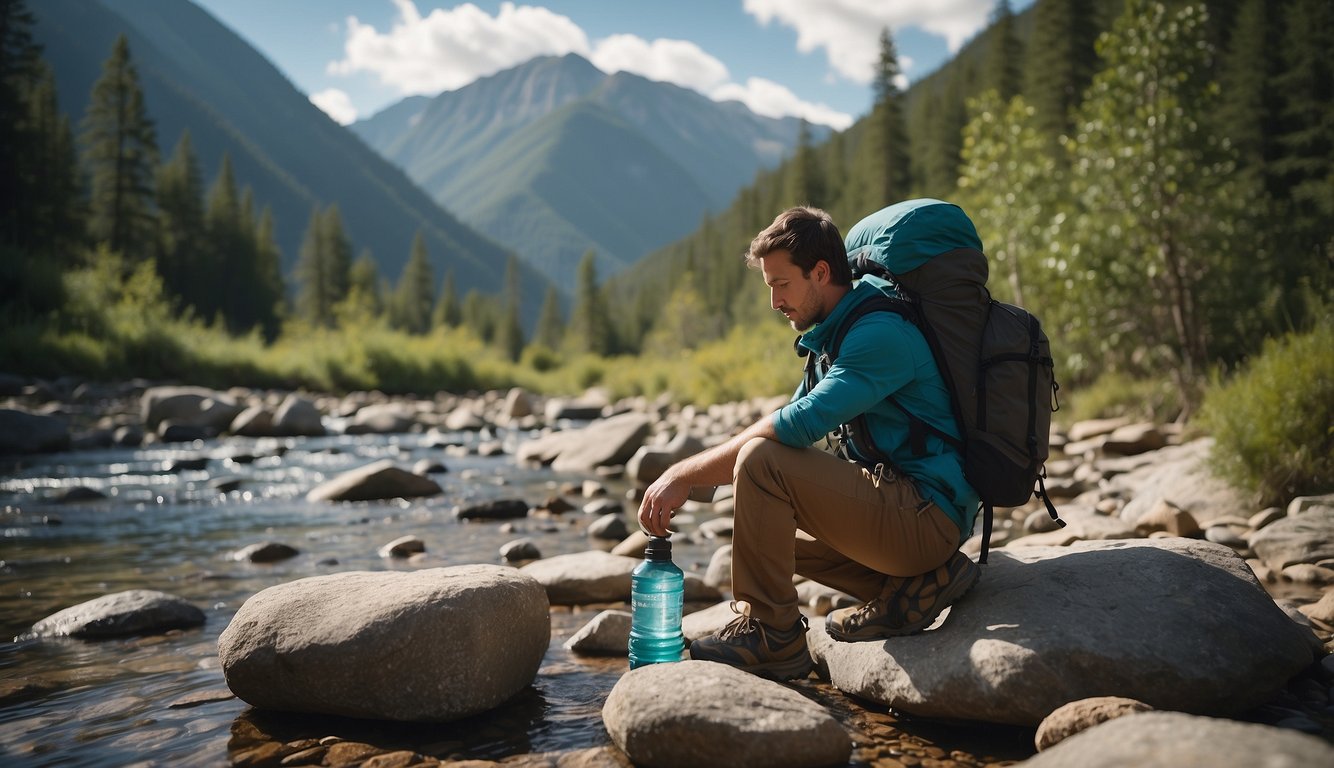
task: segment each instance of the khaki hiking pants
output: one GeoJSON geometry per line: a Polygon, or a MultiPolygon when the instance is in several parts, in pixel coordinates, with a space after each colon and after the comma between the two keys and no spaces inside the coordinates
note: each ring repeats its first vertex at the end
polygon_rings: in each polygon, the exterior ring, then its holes
{"type": "Polygon", "coordinates": [[[880,478],[858,465],[814,448],[793,448],[768,438],[755,438],[742,447],[733,473],[735,504],[732,567],[734,597],[751,603],[751,616],[769,626],[786,629],[799,619],[798,597],[792,577],[795,572],[867,602],[881,595],[887,576],[910,577],[938,568],[959,548],[959,527],[935,504],[922,498],[912,482],[886,473],[880,478]]]}

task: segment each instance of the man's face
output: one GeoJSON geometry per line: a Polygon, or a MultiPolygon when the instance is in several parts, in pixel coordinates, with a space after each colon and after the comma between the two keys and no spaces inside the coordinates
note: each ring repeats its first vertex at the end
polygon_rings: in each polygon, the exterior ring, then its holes
{"type": "Polygon", "coordinates": [[[819,292],[821,275],[827,276],[828,266],[823,262],[818,262],[808,275],[803,275],[801,269],[793,264],[790,253],[785,250],[778,250],[760,258],[761,272],[771,293],[771,307],[785,315],[794,331],[803,332],[824,319],[826,312],[819,292]]]}

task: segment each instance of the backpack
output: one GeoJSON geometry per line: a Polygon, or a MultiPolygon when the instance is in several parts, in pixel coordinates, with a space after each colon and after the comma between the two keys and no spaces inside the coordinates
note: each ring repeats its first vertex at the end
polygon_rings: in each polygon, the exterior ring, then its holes
{"type": "MultiPolygon", "coordinates": [[[[876,296],[861,303],[835,329],[822,360],[807,359],[807,380],[813,380],[815,366],[831,366],[846,333],[857,320],[871,312],[892,310],[920,328],[947,386],[960,440],[915,416],[890,396],[887,400],[909,418],[909,449],[923,455],[927,433],[935,434],[962,452],[965,477],[980,496],[983,516],[981,562],[986,563],[995,507],[1021,506],[1034,496],[1043,500],[1052,519],[1064,526],[1047,494],[1044,481],[1052,412],[1060,408],[1049,341],[1037,318],[1021,308],[993,300],[986,288],[989,267],[974,225],[961,208],[938,200],[922,199],[897,203],[867,217],[848,231],[846,242],[854,279],[873,274],[893,283],[897,295],[876,296]]],[[[861,454],[891,466],[887,454],[874,446],[863,415],[840,428],[839,442],[851,442],[861,454]]]]}

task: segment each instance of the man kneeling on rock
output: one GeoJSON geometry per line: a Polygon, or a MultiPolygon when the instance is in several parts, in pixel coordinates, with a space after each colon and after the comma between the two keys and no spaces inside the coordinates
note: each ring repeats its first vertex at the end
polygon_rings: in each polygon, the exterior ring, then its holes
{"type": "MultiPolygon", "coordinates": [[[[852,595],[865,604],[832,612],[826,619],[827,631],[838,641],[861,641],[913,634],[926,628],[976,581],[980,569],[958,549],[969,534],[979,498],[964,478],[962,457],[950,444],[931,433],[921,454],[909,446],[909,418],[886,399],[890,395],[918,418],[957,438],[948,391],[921,331],[894,312],[870,312],[858,319],[846,333],[833,365],[813,382],[803,381],[790,402],[724,443],[675,464],[647,489],[639,511],[640,526],[651,535],[666,536],[672,512],[684,503],[692,487],[734,483],[733,610],[740,614],[719,633],[693,641],[690,658],[717,661],[777,680],[805,677],[813,667],[806,640],[806,629],[792,577],[794,572],[852,595]],[[890,463],[875,463],[849,446],[850,461],[811,446],[841,425],[859,422],[890,463]]],[[[786,210],[751,241],[746,264],[759,270],[770,290],[772,308],[785,315],[809,354],[822,355],[841,319],[876,292],[893,290],[887,281],[865,276],[854,288],[845,245],[835,224],[823,210],[801,207],[786,210]]]]}

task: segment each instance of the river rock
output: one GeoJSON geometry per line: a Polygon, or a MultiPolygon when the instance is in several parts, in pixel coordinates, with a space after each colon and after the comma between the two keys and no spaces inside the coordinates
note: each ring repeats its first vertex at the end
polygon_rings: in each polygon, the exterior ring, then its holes
{"type": "Polygon", "coordinates": [[[705,447],[702,441],[687,432],[680,432],[670,442],[663,446],[641,446],[626,464],[626,473],[630,479],[642,486],[647,486],[659,478],[670,466],[687,457],[703,451],[705,447]]]}
{"type": "Polygon", "coordinates": [[[1152,508],[1136,521],[1136,532],[1144,536],[1156,531],[1164,531],[1175,536],[1190,537],[1197,536],[1201,531],[1199,524],[1191,514],[1164,499],[1159,499],[1152,508]]]}
{"type": "Polygon", "coordinates": [[[201,626],[205,621],[205,615],[201,610],[182,598],[162,592],[149,590],[131,590],[106,595],[62,610],[34,624],[29,633],[34,636],[66,636],[88,639],[133,635],[159,634],[170,630],[201,626]]]}
{"type": "Polygon", "coordinates": [[[596,617],[567,640],[564,645],[566,649],[580,655],[606,655],[627,656],[632,617],[630,612],[618,610],[606,610],[599,613],[596,617]]]}
{"type": "Polygon", "coordinates": [[[640,560],[595,550],[556,556],[525,565],[519,571],[543,585],[552,604],[567,605],[622,601],[629,600],[631,589],[631,573],[640,560]]]}
{"type": "Polygon", "coordinates": [[[851,755],[852,743],[846,731],[829,712],[792,689],[722,664],[702,661],[685,661],[677,663],[649,665],[628,671],[613,687],[601,712],[609,737],[638,766],[711,766],[779,768],[844,764],[851,755]]]}
{"type": "Polygon", "coordinates": [[[234,435],[249,437],[255,437],[270,436],[274,434],[274,417],[273,412],[263,405],[252,405],[244,410],[235,417],[230,424],[227,431],[234,435]]]}
{"type": "Polygon", "coordinates": [[[612,554],[632,557],[638,559],[643,559],[649,540],[649,535],[637,527],[624,539],[610,550],[612,554]]]}
{"type": "Polygon", "coordinates": [[[629,534],[629,530],[623,515],[619,513],[609,513],[601,516],[588,527],[587,534],[590,538],[618,542],[624,540],[629,534]]]}
{"type": "Polygon", "coordinates": [[[250,545],[232,554],[232,559],[241,562],[249,562],[257,564],[279,562],[299,555],[299,551],[289,545],[277,542],[264,542],[250,545]]]}
{"type": "Polygon", "coordinates": [[[1122,697],[1097,697],[1071,702],[1060,707],[1043,719],[1035,735],[1035,746],[1038,751],[1043,751],[1071,736],[1112,719],[1140,712],[1152,711],[1152,708],[1142,702],[1122,697]]]}
{"type": "Polygon", "coordinates": [[[526,517],[529,509],[527,503],[520,499],[500,499],[456,508],[454,514],[457,519],[464,520],[481,520],[510,519],[526,517]]]}
{"type": "Polygon", "coordinates": [[[378,555],[383,558],[407,558],[426,551],[424,540],[412,535],[405,535],[386,544],[378,550],[378,555]]]}
{"type": "Polygon", "coordinates": [[[885,642],[838,643],[819,626],[810,632],[811,652],[835,686],[844,691],[915,715],[1033,726],[1064,703],[1097,696],[1119,696],[1137,699],[1159,709],[1229,716],[1267,702],[1284,683],[1312,661],[1314,637],[1277,607],[1239,556],[1225,546],[1189,539],[1165,538],[1108,542],[1080,542],[1064,548],[994,549],[979,581],[934,630],[885,642]]]}
{"type": "Polygon", "coordinates": [[[1085,768],[1179,768],[1184,765],[1214,768],[1250,768],[1255,765],[1270,768],[1305,768],[1334,765],[1334,748],[1323,739],[1284,728],[1190,715],[1178,712],[1144,712],[1114,719],[1071,737],[1019,765],[1025,768],[1065,768],[1070,765],[1085,768]]]}
{"type": "Polygon", "coordinates": [[[1109,454],[1126,455],[1137,455],[1163,448],[1167,443],[1166,435],[1153,423],[1137,423],[1119,427],[1109,434],[1102,446],[1103,451],[1109,454]]]}
{"type": "Polygon", "coordinates": [[[308,501],[357,501],[423,497],[440,494],[443,490],[436,482],[395,466],[391,460],[385,459],[344,473],[312,489],[307,495],[308,501]]]}
{"type": "Polygon", "coordinates": [[[515,455],[518,460],[550,464],[558,472],[591,472],[600,466],[622,464],[629,460],[644,442],[650,432],[651,422],[648,416],[638,413],[627,413],[593,422],[584,428],[558,431],[522,444],[515,455]]]}
{"type": "Polygon", "coordinates": [[[1253,533],[1247,540],[1255,554],[1274,570],[1281,571],[1293,565],[1304,563],[1316,564],[1322,561],[1334,561],[1334,505],[1309,509],[1298,515],[1285,517],[1253,533]]]}
{"type": "Polygon", "coordinates": [[[521,538],[507,542],[499,548],[499,555],[503,561],[513,563],[540,559],[542,555],[535,542],[527,538],[521,538]]]}
{"type": "Polygon", "coordinates": [[[1200,525],[1206,525],[1218,517],[1250,514],[1254,507],[1246,495],[1215,476],[1207,461],[1214,443],[1213,438],[1202,438],[1180,446],[1171,446],[1153,453],[1154,461],[1141,468],[1112,478],[1106,490],[1113,494],[1123,494],[1131,500],[1120,511],[1120,518],[1134,525],[1161,501],[1165,500],[1190,513],[1200,525]]]}
{"type": "Polygon", "coordinates": [[[415,415],[405,406],[395,403],[377,403],[362,407],[352,416],[345,429],[346,434],[387,434],[408,432],[416,423],[415,415]]]}
{"type": "Polygon", "coordinates": [[[468,565],[406,572],[350,572],[307,578],[266,589],[248,599],[219,638],[219,656],[226,683],[238,697],[258,708],[397,721],[447,721],[492,709],[532,683],[550,640],[549,606],[541,586],[513,569],[494,565],[468,565]]]}
{"type": "Polygon", "coordinates": [[[202,387],[161,386],[147,389],[141,397],[141,412],[145,428],[149,430],[158,430],[162,422],[168,421],[179,427],[193,427],[202,428],[214,434],[228,428],[237,415],[243,411],[245,407],[226,394],[202,387]]]}
{"type": "Polygon", "coordinates": [[[273,433],[278,436],[321,436],[327,433],[322,421],[321,413],[312,401],[295,393],[290,393],[274,413],[272,427],[273,433]]]}
{"type": "Polygon", "coordinates": [[[20,410],[0,408],[0,455],[9,454],[17,454],[21,455],[59,451],[69,449],[71,442],[71,433],[67,422],[61,417],[35,414],[20,410]]]}

